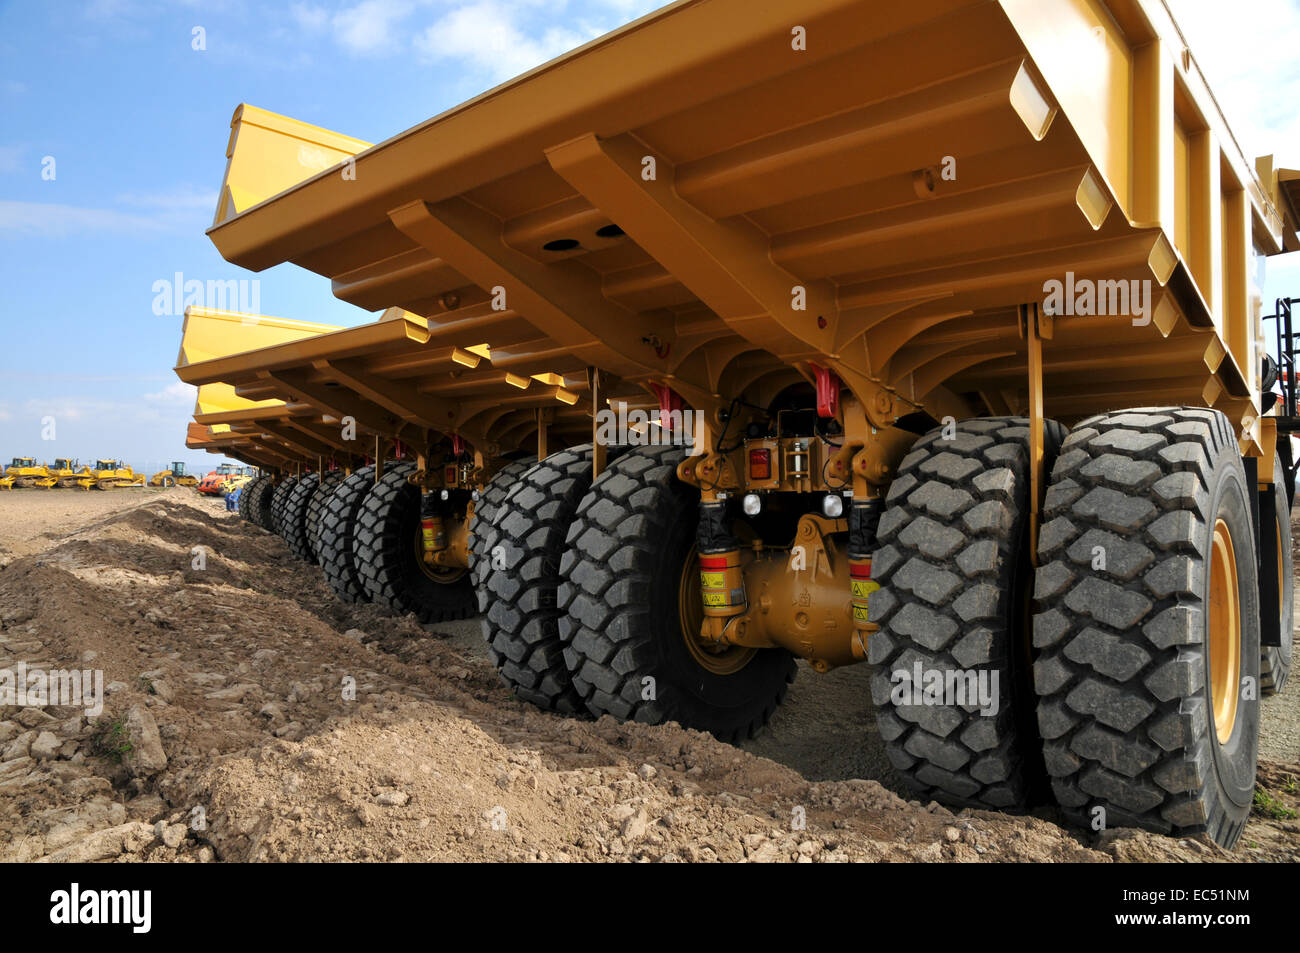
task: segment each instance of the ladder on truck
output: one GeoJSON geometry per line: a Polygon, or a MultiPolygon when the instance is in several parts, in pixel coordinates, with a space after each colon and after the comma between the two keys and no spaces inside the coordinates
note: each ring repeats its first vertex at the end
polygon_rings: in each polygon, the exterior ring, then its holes
{"type": "MultiPolygon", "coordinates": [[[[1300,348],[1294,324],[1293,306],[1300,303],[1300,298],[1277,298],[1275,304],[1275,313],[1264,316],[1263,320],[1274,322],[1275,328],[1277,361],[1271,367],[1272,359],[1266,355],[1261,391],[1266,395],[1272,395],[1280,406],[1276,410],[1278,441],[1278,452],[1284,467],[1288,498],[1294,505],[1297,473],[1300,468],[1300,460],[1293,451],[1290,438],[1300,433],[1300,380],[1297,371],[1297,352],[1300,348]],[[1280,389],[1280,396],[1273,388],[1280,389]]],[[[1262,412],[1267,413],[1272,408],[1264,407],[1262,412]]]]}

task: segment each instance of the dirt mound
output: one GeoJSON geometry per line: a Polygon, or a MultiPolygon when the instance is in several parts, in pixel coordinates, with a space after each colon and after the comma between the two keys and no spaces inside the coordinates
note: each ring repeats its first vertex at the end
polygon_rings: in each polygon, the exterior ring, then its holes
{"type": "Polygon", "coordinates": [[[43,550],[36,534],[0,543],[22,553],[0,572],[0,666],[102,669],[107,696],[102,714],[89,720],[76,708],[0,708],[0,860],[697,860],[1296,860],[1299,765],[1264,765],[1260,775],[1267,792],[1240,848],[1229,855],[1206,841],[1116,831],[1100,837],[1059,827],[1050,818],[950,811],[905,800],[875,780],[852,780],[851,773],[869,773],[892,784],[869,745],[869,712],[852,671],[826,679],[832,705],[811,705],[819,683],[802,676],[777,722],[745,751],[684,728],[557,718],[512,699],[480,649],[473,626],[426,631],[413,620],[336,602],[316,570],[292,558],[281,541],[183,489],[123,502],[118,513],[90,512],[81,529],[54,531],[43,550]]]}

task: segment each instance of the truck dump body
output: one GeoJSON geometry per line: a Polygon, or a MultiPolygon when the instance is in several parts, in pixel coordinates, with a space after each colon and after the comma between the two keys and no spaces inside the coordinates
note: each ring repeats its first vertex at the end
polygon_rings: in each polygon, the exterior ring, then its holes
{"type": "Polygon", "coordinates": [[[578,442],[588,433],[591,411],[586,379],[542,372],[529,377],[496,368],[479,340],[484,330],[481,324],[430,326],[423,318],[394,309],[379,322],[305,339],[178,366],[180,379],[204,387],[224,386],[250,407],[223,414],[202,414],[197,420],[229,423],[235,432],[262,429],[288,439],[285,426],[301,431],[292,441],[299,449],[327,457],[375,457],[375,446],[364,437],[381,437],[385,449],[393,439],[421,449],[453,432],[492,457],[524,447],[536,450],[539,419],[560,438],[578,442]],[[359,437],[347,440],[340,436],[342,421],[350,418],[359,437]],[[309,419],[324,412],[329,423],[309,419]]]}
{"type": "Polygon", "coordinates": [[[1061,315],[1044,356],[1046,413],[1073,418],[1125,401],[1203,402],[1253,425],[1259,416],[1247,252],[1276,253],[1293,229],[1240,153],[1160,3],[1047,2],[867,4],[825,0],[795,12],[722,2],[676,4],[355,157],[355,179],[331,169],[248,208],[225,202],[209,235],[227,259],[256,270],[288,260],[332,279],[336,296],[366,308],[399,307],[441,322],[477,321],[495,362],[522,373],[596,366],[630,384],[667,381],[686,401],[704,410],[762,382],[773,393],[822,361],[865,403],[882,387],[906,411],[921,408],[936,418],[981,403],[991,411],[1024,409],[1024,348],[1016,306],[1044,299],[1047,282],[1095,283],[1117,303],[1120,288],[1151,296],[1117,314],[1061,315]],[[489,289],[502,288],[515,326],[532,329],[497,343],[500,313],[484,314],[489,289]],[[805,30],[807,50],[791,49],[795,27],[805,30]],[[1106,367],[1098,374],[1098,340],[1107,341],[1106,367]]]}
{"type": "MultiPolygon", "coordinates": [[[[1160,0],[814,0],[799,5],[683,0],[376,146],[243,105],[233,117],[223,195],[209,236],[228,261],[257,271],[289,261],[330,279],[337,298],[385,315],[374,324],[181,363],[180,378],[266,407],[198,418],[262,436],[314,414],[326,431],[348,417],[373,441],[374,467],[281,480],[263,517],[302,558],[316,558],[340,599],[367,599],[430,622],[479,611],[497,669],[514,694],[548,710],[688,725],[733,741],[754,735],[782,701],[798,657],[820,672],[867,659],[878,728],[893,767],[922,801],[1027,809],[1046,789],[1072,819],[1201,833],[1231,846],[1251,813],[1259,712],[1254,687],[1279,692],[1290,669],[1293,605],[1289,509],[1294,497],[1293,408],[1279,415],[1264,349],[1256,258],[1297,249],[1298,173],[1243,156],[1168,11],[1160,0]],[[650,445],[601,425],[611,408],[657,406],[666,416],[650,445]],[[415,462],[384,469],[407,446],[415,462]]],[[[312,449],[278,431],[281,455],[312,449]]]]}
{"type": "MultiPolygon", "coordinates": [[[[186,447],[235,457],[257,466],[283,466],[316,458],[319,445],[313,440],[309,448],[293,438],[302,435],[296,425],[308,426],[322,423],[319,412],[307,405],[287,406],[279,400],[251,400],[238,396],[228,382],[212,381],[197,386],[194,421],[187,430],[186,447]]],[[[177,366],[217,359],[246,350],[266,347],[338,330],[335,326],[215,310],[192,306],[186,309],[177,366]]]]}

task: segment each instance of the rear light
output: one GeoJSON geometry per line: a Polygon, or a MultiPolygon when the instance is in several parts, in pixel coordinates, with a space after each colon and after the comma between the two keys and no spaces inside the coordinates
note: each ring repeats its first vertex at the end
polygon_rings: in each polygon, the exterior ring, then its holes
{"type": "Polygon", "coordinates": [[[444,477],[444,481],[447,485],[454,486],[456,485],[458,478],[458,471],[457,467],[453,465],[445,466],[444,477]]]}
{"type": "Polygon", "coordinates": [[[767,449],[750,449],[749,454],[749,479],[754,480],[767,480],[771,478],[771,451],[767,449]]]}

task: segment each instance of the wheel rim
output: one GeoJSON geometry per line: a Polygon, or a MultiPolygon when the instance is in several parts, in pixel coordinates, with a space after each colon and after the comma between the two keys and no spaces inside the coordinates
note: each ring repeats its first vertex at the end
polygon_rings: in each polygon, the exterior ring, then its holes
{"type": "Polygon", "coordinates": [[[448,585],[456,582],[462,578],[468,570],[463,567],[447,567],[435,565],[425,561],[423,543],[422,524],[417,520],[414,542],[415,560],[422,573],[433,582],[442,585],[448,585]]]}
{"type": "Polygon", "coordinates": [[[692,658],[703,668],[713,674],[724,676],[733,674],[744,668],[759,650],[754,648],[734,645],[717,647],[699,637],[704,617],[696,548],[693,544],[684,561],[678,588],[679,623],[682,637],[692,658]]]}
{"type": "Polygon", "coordinates": [[[1210,688],[1215,729],[1220,744],[1226,743],[1231,736],[1235,725],[1240,689],[1241,617],[1235,551],[1227,524],[1221,517],[1214,526],[1212,547],[1208,621],[1210,649],[1210,688]]]}

